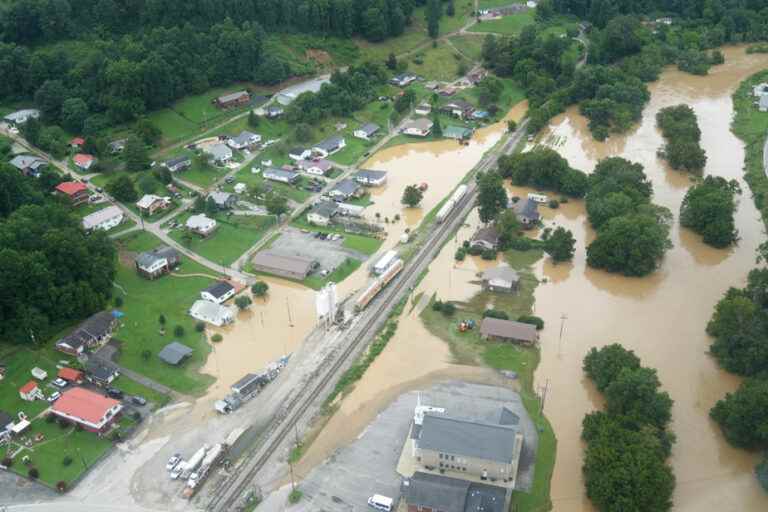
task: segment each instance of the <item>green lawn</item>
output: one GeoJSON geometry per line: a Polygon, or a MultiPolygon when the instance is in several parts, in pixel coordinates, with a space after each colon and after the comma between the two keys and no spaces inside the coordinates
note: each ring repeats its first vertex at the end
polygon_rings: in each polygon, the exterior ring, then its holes
{"type": "MultiPolygon", "coordinates": [[[[294,185],[287,184],[264,179],[261,173],[255,174],[252,171],[252,167],[263,168],[259,162],[263,159],[272,159],[273,165],[283,165],[274,159],[270,154],[271,147],[264,154],[257,158],[256,162],[246,168],[240,169],[234,176],[234,182],[223,186],[223,191],[233,192],[235,184],[242,182],[247,186],[247,190],[246,194],[250,195],[252,191],[256,189],[263,190],[265,186],[270,186],[272,190],[282,196],[299,203],[304,202],[312,193],[301,188],[307,182],[308,178],[302,175],[299,181],[294,185]]],[[[250,197],[249,201],[260,203],[257,199],[250,197]]]]}
{"type": "Polygon", "coordinates": [[[520,291],[515,295],[495,294],[481,292],[465,303],[457,303],[457,312],[450,319],[428,307],[421,313],[421,318],[428,330],[448,343],[456,361],[465,364],[482,364],[497,369],[517,372],[521,388],[521,397],[539,432],[539,440],[533,489],[530,493],[514,492],[515,510],[519,512],[536,512],[551,509],[549,494],[550,482],[555,460],[556,440],[551,426],[545,417],[539,414],[540,403],[533,390],[533,377],[540,358],[539,350],[510,343],[483,340],[479,335],[479,324],[483,312],[492,297],[495,309],[504,310],[512,319],[531,312],[534,299],[533,294],[538,282],[529,267],[542,256],[541,251],[533,250],[524,252],[509,251],[505,256],[509,264],[521,273],[520,291]],[[459,319],[474,319],[478,325],[474,330],[461,333],[458,329],[459,319]]]}
{"type": "Polygon", "coordinates": [[[481,58],[484,36],[478,35],[461,35],[459,36],[453,36],[449,38],[449,41],[460,51],[465,55],[478,62],[481,58]]]}
{"type": "MultiPolygon", "coordinates": [[[[190,394],[200,394],[213,382],[213,378],[196,372],[204,363],[210,350],[209,344],[194,330],[195,321],[186,313],[193,302],[199,298],[199,292],[213,282],[213,278],[193,276],[187,277],[167,276],[151,281],[138,276],[132,264],[132,255],[161,245],[161,241],[149,233],[141,231],[124,237],[117,242],[125,257],[121,258],[116,277],[115,296],[121,296],[124,302],[120,310],[126,313],[114,337],[122,342],[120,364],[164,384],[181,393],[190,394]],[[195,350],[192,355],[181,367],[169,366],[158,359],[157,354],[165,345],[176,339],[195,350]],[[158,319],[161,314],[166,317],[166,335],[161,335],[158,319]],[[184,329],[184,335],[178,338],[171,333],[178,324],[184,329]],[[149,360],[143,360],[141,353],[148,349],[151,353],[149,360]]],[[[186,275],[199,274],[217,277],[212,271],[184,257],[176,273],[186,275]]]]}
{"type": "Polygon", "coordinates": [[[478,7],[480,10],[493,8],[498,7],[502,7],[514,4],[518,4],[527,3],[523,0],[479,0],[479,4],[478,7]]]}
{"type": "MultiPolygon", "coordinates": [[[[174,229],[170,233],[171,238],[211,261],[224,265],[228,265],[234,262],[264,235],[268,228],[274,224],[274,216],[227,216],[222,213],[215,217],[218,223],[217,229],[211,236],[204,238],[194,235],[191,239],[191,244],[184,236],[185,231],[183,227],[174,229]]],[[[176,219],[182,226],[191,213],[185,213],[176,219]]]]}
{"type": "Polygon", "coordinates": [[[185,148],[179,148],[170,153],[163,155],[163,161],[182,156],[188,156],[192,158],[192,165],[188,168],[173,175],[175,177],[199,186],[206,189],[211,186],[214,182],[222,177],[228,170],[227,168],[212,166],[206,169],[202,168],[194,157],[196,153],[185,148]]]}
{"type": "Polygon", "coordinates": [[[170,396],[160,393],[143,385],[124,376],[119,376],[111,385],[121,390],[127,395],[135,396],[137,395],[142,397],[152,404],[153,409],[162,407],[170,401],[170,396]]]}
{"type": "Polygon", "coordinates": [[[473,32],[488,33],[494,33],[506,35],[518,35],[524,27],[535,23],[535,10],[529,10],[523,12],[503,17],[499,19],[491,20],[480,22],[472,26],[469,31],[473,32]]]}
{"type": "Polygon", "coordinates": [[[323,277],[319,275],[312,275],[301,282],[310,288],[317,290],[321,289],[326,284],[330,282],[338,283],[342,281],[356,270],[362,265],[362,262],[353,258],[347,258],[343,263],[327,276],[323,277]]]}
{"type": "Polygon", "coordinates": [[[458,70],[459,65],[462,61],[468,70],[472,64],[462,57],[452,49],[448,44],[440,42],[435,49],[431,46],[412,55],[408,59],[409,65],[409,69],[428,80],[452,81],[460,77],[458,70]]]}

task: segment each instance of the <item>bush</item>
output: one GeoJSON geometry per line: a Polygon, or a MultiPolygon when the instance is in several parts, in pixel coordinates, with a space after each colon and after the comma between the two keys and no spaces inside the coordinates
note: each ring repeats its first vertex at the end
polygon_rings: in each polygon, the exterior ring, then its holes
{"type": "Polygon", "coordinates": [[[69,427],[70,426],[70,422],[66,418],[60,417],[58,419],[58,423],[60,427],[60,428],[64,429],[69,427]]]}
{"type": "Polygon", "coordinates": [[[520,251],[526,251],[532,249],[534,244],[532,240],[524,236],[520,236],[513,239],[509,242],[509,248],[520,251]]]}
{"type": "Polygon", "coordinates": [[[53,423],[56,419],[56,417],[54,414],[50,413],[45,416],[45,422],[49,424],[53,423]]]}
{"type": "Polygon", "coordinates": [[[456,250],[455,256],[455,260],[459,261],[463,261],[464,260],[466,256],[466,252],[464,248],[460,246],[460,248],[456,250]]]}
{"type": "Polygon", "coordinates": [[[263,281],[256,281],[251,287],[252,294],[257,297],[262,297],[266,295],[268,291],[269,287],[267,283],[263,281]]]}
{"type": "Polygon", "coordinates": [[[432,309],[435,311],[442,311],[443,307],[443,302],[439,300],[435,300],[432,305],[432,309]]]}
{"type": "Polygon", "coordinates": [[[289,504],[293,504],[298,503],[301,499],[303,495],[302,491],[296,488],[291,491],[288,497],[289,504]]]}
{"type": "Polygon", "coordinates": [[[539,317],[532,315],[523,315],[518,318],[519,322],[530,324],[535,326],[537,330],[542,330],[544,327],[544,320],[539,317]]]}
{"type": "Polygon", "coordinates": [[[144,361],[148,361],[150,358],[152,354],[152,353],[150,350],[146,349],[141,352],[141,357],[144,361]]]}
{"type": "Polygon", "coordinates": [[[11,467],[13,464],[13,459],[9,457],[4,457],[0,463],[1,464],[7,468],[11,467]]]}
{"type": "Polygon", "coordinates": [[[462,244],[462,248],[467,249],[471,248],[470,247],[470,242],[468,240],[464,240],[462,244]]]}
{"type": "Polygon", "coordinates": [[[481,259],[491,261],[496,259],[497,257],[497,251],[492,249],[486,249],[482,251],[481,259]]]}
{"type": "Polygon", "coordinates": [[[137,411],[135,411],[131,414],[131,418],[137,423],[141,421],[142,419],[141,413],[137,411]]]}
{"type": "Polygon", "coordinates": [[[174,328],[174,336],[179,337],[183,337],[185,333],[185,332],[184,328],[180,325],[176,325],[174,328]]]}
{"type": "Polygon", "coordinates": [[[493,318],[506,320],[510,319],[507,313],[503,311],[494,309],[487,309],[482,314],[483,318],[493,318]]]}
{"type": "Polygon", "coordinates": [[[442,311],[441,309],[442,314],[449,317],[454,315],[453,314],[455,313],[456,309],[455,305],[449,302],[445,302],[442,306],[442,311]]]}
{"type": "Polygon", "coordinates": [[[211,337],[211,341],[217,343],[222,341],[223,340],[223,336],[221,334],[217,333],[211,337]]]}
{"type": "Polygon", "coordinates": [[[201,333],[205,331],[205,326],[206,328],[205,322],[201,321],[198,321],[195,325],[195,331],[201,333]]]}
{"type": "Polygon", "coordinates": [[[473,256],[477,256],[482,254],[483,250],[481,247],[477,246],[470,246],[469,250],[468,248],[468,253],[473,256]]]}
{"type": "Polygon", "coordinates": [[[39,471],[38,469],[33,467],[28,470],[28,474],[29,478],[33,479],[37,479],[39,476],[39,471]]]}
{"type": "Polygon", "coordinates": [[[73,461],[72,457],[71,457],[68,455],[62,459],[62,465],[66,467],[71,465],[73,461]]]}
{"type": "Polygon", "coordinates": [[[66,491],[67,487],[67,483],[64,481],[58,481],[56,484],[56,488],[58,492],[62,493],[66,491]]]}
{"type": "Polygon", "coordinates": [[[122,297],[120,296],[116,296],[113,301],[114,307],[116,308],[121,308],[124,302],[122,297]]]}
{"type": "Polygon", "coordinates": [[[555,209],[559,208],[560,204],[558,200],[554,199],[553,199],[548,202],[548,206],[553,209],[555,209]]]}

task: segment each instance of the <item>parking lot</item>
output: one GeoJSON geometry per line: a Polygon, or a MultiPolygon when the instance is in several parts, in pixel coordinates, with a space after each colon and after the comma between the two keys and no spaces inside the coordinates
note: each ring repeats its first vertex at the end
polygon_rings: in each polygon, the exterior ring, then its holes
{"type": "Polygon", "coordinates": [[[327,237],[319,237],[316,232],[307,232],[294,228],[284,230],[281,236],[272,243],[270,250],[281,255],[301,257],[318,260],[321,272],[326,271],[330,272],[342,264],[348,258],[365,261],[368,255],[343,246],[344,239],[342,235],[327,237]]]}

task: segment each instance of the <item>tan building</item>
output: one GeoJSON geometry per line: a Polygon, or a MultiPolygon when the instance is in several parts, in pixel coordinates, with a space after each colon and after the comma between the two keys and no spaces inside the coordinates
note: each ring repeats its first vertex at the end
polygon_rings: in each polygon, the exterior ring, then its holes
{"type": "Polygon", "coordinates": [[[494,482],[515,483],[523,444],[523,435],[515,425],[485,423],[454,418],[430,413],[424,415],[422,425],[414,425],[414,450],[417,463],[428,470],[437,470],[447,475],[453,475],[463,479],[473,477],[494,482]]]}

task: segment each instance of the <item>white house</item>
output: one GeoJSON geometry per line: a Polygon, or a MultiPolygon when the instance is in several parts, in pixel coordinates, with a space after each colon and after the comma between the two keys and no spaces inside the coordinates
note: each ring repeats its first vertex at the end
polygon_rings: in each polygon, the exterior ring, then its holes
{"type": "Polygon", "coordinates": [[[312,148],[312,152],[324,158],[342,149],[346,146],[345,138],[339,135],[334,135],[320,142],[312,148]]]}
{"type": "Polygon", "coordinates": [[[193,215],[188,218],[185,224],[186,228],[202,236],[207,236],[215,230],[217,226],[216,220],[210,218],[203,214],[196,214],[198,215],[193,215]]]}
{"type": "Polygon", "coordinates": [[[327,226],[330,222],[334,215],[338,214],[338,208],[336,204],[337,203],[325,201],[317,204],[311,209],[307,215],[307,219],[310,223],[321,226],[327,226]]]}
{"type": "Polygon", "coordinates": [[[229,283],[225,281],[217,281],[217,282],[204,289],[200,293],[202,299],[219,304],[223,303],[230,298],[235,295],[235,288],[229,283]]]}
{"type": "Polygon", "coordinates": [[[422,102],[416,107],[414,111],[417,115],[421,115],[425,116],[430,114],[431,112],[431,105],[427,102],[422,102]]]}
{"type": "Polygon", "coordinates": [[[429,135],[431,131],[433,126],[433,122],[426,118],[421,118],[407,122],[402,131],[407,135],[422,137],[425,137],[429,135]]]}
{"type": "Polygon", "coordinates": [[[331,170],[333,166],[332,162],[324,159],[320,159],[316,160],[301,160],[297,162],[296,166],[309,174],[320,176],[324,176],[327,172],[331,170]]]}
{"type": "Polygon", "coordinates": [[[198,320],[220,327],[234,321],[234,316],[231,308],[217,304],[203,299],[195,301],[189,311],[190,316],[198,320]]]}
{"type": "Polygon", "coordinates": [[[211,159],[216,163],[225,164],[231,160],[233,155],[232,150],[228,146],[224,144],[219,143],[208,146],[203,150],[210,155],[211,159]]]}
{"type": "Polygon", "coordinates": [[[36,109],[24,109],[9,114],[3,117],[4,120],[8,125],[17,127],[21,125],[26,123],[30,119],[38,119],[40,116],[40,111],[36,109]]]}
{"type": "Polygon", "coordinates": [[[260,142],[261,140],[261,136],[257,134],[248,131],[244,131],[235,137],[230,138],[227,142],[228,146],[233,149],[241,150],[249,147],[260,142]]]}
{"type": "Polygon", "coordinates": [[[298,161],[307,159],[311,157],[312,153],[311,149],[296,147],[289,150],[289,157],[293,160],[298,161]]]}
{"type": "Polygon", "coordinates": [[[145,194],[140,200],[135,203],[140,212],[147,215],[152,215],[157,211],[170,207],[171,202],[169,197],[162,197],[152,194],[145,194]]]}
{"type": "Polygon", "coordinates": [[[353,176],[356,181],[361,184],[365,186],[380,186],[386,183],[387,175],[386,171],[368,170],[360,170],[353,176]]]}
{"type": "Polygon", "coordinates": [[[380,130],[380,126],[374,123],[368,123],[354,130],[353,135],[358,138],[368,140],[380,130]]]}
{"type": "Polygon", "coordinates": [[[269,168],[263,171],[263,178],[283,183],[287,183],[291,184],[296,182],[300,176],[297,172],[282,169],[274,168],[269,168]]]}
{"type": "Polygon", "coordinates": [[[234,192],[237,194],[243,194],[246,192],[247,188],[246,184],[241,182],[238,182],[238,183],[234,185],[234,192]]]}
{"type": "Polygon", "coordinates": [[[123,211],[118,207],[113,205],[85,216],[82,220],[83,228],[87,231],[91,231],[97,229],[107,231],[118,225],[123,221],[124,217],[123,211]]]}

